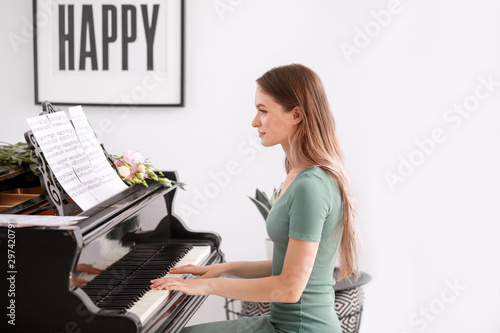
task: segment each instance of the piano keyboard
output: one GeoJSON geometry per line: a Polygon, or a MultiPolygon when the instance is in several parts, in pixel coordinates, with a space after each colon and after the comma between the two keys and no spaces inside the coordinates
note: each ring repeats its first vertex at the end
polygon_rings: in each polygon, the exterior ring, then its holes
{"type": "MultiPolygon", "coordinates": [[[[133,306],[127,310],[137,315],[143,324],[148,318],[163,301],[168,298],[170,291],[168,290],[157,290],[151,289],[144,294],[133,306]]],[[[193,246],[193,249],[177,263],[174,267],[178,267],[191,264],[194,265],[200,265],[210,254],[210,246],[193,246]]],[[[162,277],[179,278],[186,278],[189,274],[171,274],[167,273],[162,277]]]]}
{"type": "Polygon", "coordinates": [[[105,270],[93,278],[82,288],[96,305],[102,309],[127,310],[137,315],[143,323],[168,296],[170,291],[162,290],[150,290],[150,281],[154,279],[168,276],[173,277],[185,278],[186,275],[174,275],[168,273],[169,269],[189,264],[200,265],[210,254],[210,246],[193,246],[189,244],[139,244],[119,260],[110,264],[105,270]]]}

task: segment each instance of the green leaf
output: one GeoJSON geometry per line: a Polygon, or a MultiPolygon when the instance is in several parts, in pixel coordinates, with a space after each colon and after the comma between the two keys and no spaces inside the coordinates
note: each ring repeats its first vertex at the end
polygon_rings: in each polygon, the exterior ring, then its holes
{"type": "Polygon", "coordinates": [[[35,176],[39,176],[38,175],[36,171],[37,164],[29,164],[29,166],[31,170],[35,176]]]}
{"type": "Polygon", "coordinates": [[[249,197],[252,201],[257,207],[260,213],[261,213],[264,218],[264,220],[266,220],[269,213],[270,209],[265,206],[264,204],[249,196],[249,197]]]}
{"type": "Polygon", "coordinates": [[[6,143],[2,143],[0,146],[0,163],[5,163],[22,165],[23,164],[30,167],[31,170],[34,170],[38,163],[36,159],[32,158],[31,154],[31,150],[27,144],[23,142],[19,142],[13,145],[6,143]],[[32,168],[31,164],[35,165],[32,168]]]}
{"type": "Polygon", "coordinates": [[[275,187],[273,190],[273,192],[270,199],[270,203],[271,207],[275,204],[280,194],[281,190],[281,185],[279,190],[278,191],[275,187]]]}
{"type": "Polygon", "coordinates": [[[255,199],[260,202],[264,205],[269,209],[271,208],[271,207],[268,196],[262,191],[261,191],[258,189],[256,189],[256,192],[255,199]]]}
{"type": "Polygon", "coordinates": [[[183,190],[186,191],[186,187],[187,185],[185,183],[181,182],[172,181],[172,184],[176,185],[183,190]]]}

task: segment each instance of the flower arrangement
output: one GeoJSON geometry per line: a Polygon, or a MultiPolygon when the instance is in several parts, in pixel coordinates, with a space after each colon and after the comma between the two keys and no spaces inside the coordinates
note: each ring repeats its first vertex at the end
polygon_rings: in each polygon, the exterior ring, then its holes
{"type": "Polygon", "coordinates": [[[276,202],[279,196],[281,190],[281,186],[279,189],[274,188],[270,198],[266,195],[266,193],[258,189],[256,189],[256,191],[255,198],[249,197],[256,206],[264,218],[265,221],[271,209],[276,202]]]}
{"type": "Polygon", "coordinates": [[[153,167],[150,163],[141,153],[130,150],[127,150],[122,156],[110,155],[121,179],[128,185],[142,184],[147,187],[146,179],[149,178],[160,183],[166,187],[171,187],[174,182],[165,177],[162,172],[153,167]]]}

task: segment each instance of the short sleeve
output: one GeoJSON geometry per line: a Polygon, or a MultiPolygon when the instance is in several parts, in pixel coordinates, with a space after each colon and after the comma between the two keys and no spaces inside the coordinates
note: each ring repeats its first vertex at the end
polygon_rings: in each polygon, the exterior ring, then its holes
{"type": "Polygon", "coordinates": [[[320,242],[325,221],[330,212],[331,207],[330,196],[321,180],[313,175],[303,175],[300,179],[296,179],[296,183],[290,188],[291,192],[287,203],[290,216],[289,237],[302,240],[320,242]]]}

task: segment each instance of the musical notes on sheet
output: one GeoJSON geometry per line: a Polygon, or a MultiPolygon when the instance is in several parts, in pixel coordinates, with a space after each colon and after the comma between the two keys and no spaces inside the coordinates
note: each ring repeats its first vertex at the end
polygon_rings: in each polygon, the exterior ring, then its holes
{"type": "Polygon", "coordinates": [[[71,164],[68,154],[66,154],[56,132],[53,127],[49,119],[46,115],[36,117],[28,118],[27,121],[43,152],[48,163],[51,167],[54,174],[63,188],[68,194],[78,205],[82,210],[86,210],[98,204],[100,202],[88,192],[77,176],[71,164]]]}
{"type": "Polygon", "coordinates": [[[88,158],[97,177],[104,187],[110,190],[114,194],[123,190],[127,187],[119,177],[115,171],[110,165],[83,111],[81,106],[69,107],[69,111],[77,136],[85,154],[88,158]]]}
{"type": "Polygon", "coordinates": [[[75,118],[72,125],[65,112],[61,111],[27,119],[29,125],[40,146],[45,157],[55,176],[63,188],[82,210],[87,210],[128,187],[121,180],[107,160],[81,108],[81,106],[70,112],[75,118]]]}

